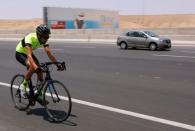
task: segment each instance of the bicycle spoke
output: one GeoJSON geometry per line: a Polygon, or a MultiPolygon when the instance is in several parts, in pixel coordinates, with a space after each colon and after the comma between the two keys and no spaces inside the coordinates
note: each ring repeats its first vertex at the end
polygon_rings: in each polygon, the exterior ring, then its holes
{"type": "Polygon", "coordinates": [[[49,104],[46,106],[47,112],[50,117],[51,118],[55,119],[56,120],[53,120],[58,122],[66,120],[70,114],[71,110],[71,105],[72,107],[70,95],[65,86],[61,83],[57,81],[53,81],[53,84],[50,83],[51,85],[48,84],[48,86],[45,90],[45,100],[49,101],[49,104]],[[64,99],[61,98],[66,98],[66,100],[64,99]]]}
{"type": "Polygon", "coordinates": [[[20,91],[19,87],[20,89],[20,84],[21,84],[24,78],[24,76],[22,75],[17,74],[19,75],[14,76],[11,83],[11,92],[12,100],[16,108],[21,109],[19,110],[24,110],[28,108],[29,106],[29,100],[24,98],[20,95],[20,91]]]}

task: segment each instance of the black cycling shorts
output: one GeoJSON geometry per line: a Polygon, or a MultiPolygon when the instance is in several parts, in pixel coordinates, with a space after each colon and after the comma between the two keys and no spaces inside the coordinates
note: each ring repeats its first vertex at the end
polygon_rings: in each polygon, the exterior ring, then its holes
{"type": "MultiPolygon", "coordinates": [[[[23,65],[27,67],[26,61],[27,59],[27,55],[22,53],[16,52],[15,56],[17,61],[23,65]]],[[[39,66],[39,62],[35,55],[33,53],[32,55],[33,59],[38,66],[39,66]]]]}

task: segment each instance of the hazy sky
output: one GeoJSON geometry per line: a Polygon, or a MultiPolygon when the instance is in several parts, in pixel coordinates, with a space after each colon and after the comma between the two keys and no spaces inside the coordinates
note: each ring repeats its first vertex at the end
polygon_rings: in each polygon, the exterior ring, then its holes
{"type": "Polygon", "coordinates": [[[41,18],[42,16],[42,7],[44,6],[48,6],[53,7],[51,6],[60,7],[83,8],[114,10],[119,11],[120,14],[125,15],[135,15],[166,14],[195,14],[195,0],[0,0],[1,4],[0,5],[0,19],[22,19],[37,18],[41,18]]]}

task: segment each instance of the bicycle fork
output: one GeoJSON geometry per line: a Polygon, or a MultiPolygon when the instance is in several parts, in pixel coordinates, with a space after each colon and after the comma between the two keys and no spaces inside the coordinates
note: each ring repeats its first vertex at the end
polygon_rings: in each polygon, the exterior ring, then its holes
{"type": "Polygon", "coordinates": [[[49,93],[50,92],[52,98],[54,103],[61,101],[60,100],[60,99],[56,90],[52,81],[50,79],[48,82],[49,93]],[[56,93],[55,94],[55,96],[54,96],[52,92],[56,93]],[[55,99],[56,98],[58,99],[55,99]]]}

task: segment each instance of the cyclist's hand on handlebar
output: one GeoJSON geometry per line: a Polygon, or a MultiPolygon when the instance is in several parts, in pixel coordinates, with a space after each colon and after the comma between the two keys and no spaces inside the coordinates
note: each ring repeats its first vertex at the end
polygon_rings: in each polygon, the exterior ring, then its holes
{"type": "Polygon", "coordinates": [[[41,67],[39,67],[34,71],[38,73],[42,72],[42,71],[41,67]]]}
{"type": "Polygon", "coordinates": [[[61,71],[66,70],[65,62],[60,63],[56,64],[56,65],[58,69],[56,70],[61,71]]]}
{"type": "Polygon", "coordinates": [[[36,66],[34,68],[36,73],[38,73],[42,72],[41,66],[34,65],[36,66]]]}

